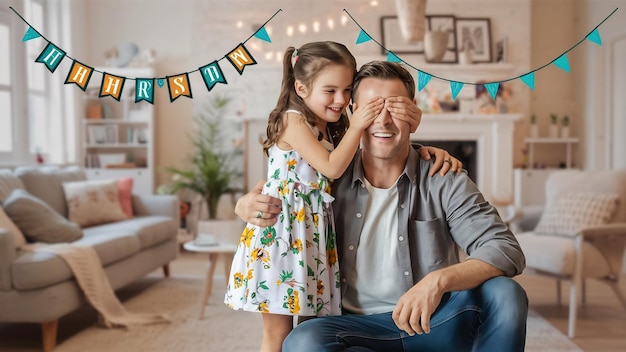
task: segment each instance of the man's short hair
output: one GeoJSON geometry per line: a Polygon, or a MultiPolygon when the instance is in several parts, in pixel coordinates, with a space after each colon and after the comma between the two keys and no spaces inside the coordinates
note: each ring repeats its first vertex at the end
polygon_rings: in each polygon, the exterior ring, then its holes
{"type": "Polygon", "coordinates": [[[404,84],[407,90],[408,96],[410,99],[414,99],[415,95],[415,82],[413,77],[408,70],[398,63],[383,61],[373,61],[363,65],[354,78],[352,100],[356,97],[361,80],[365,78],[373,78],[386,80],[395,79],[401,80],[404,84]]]}

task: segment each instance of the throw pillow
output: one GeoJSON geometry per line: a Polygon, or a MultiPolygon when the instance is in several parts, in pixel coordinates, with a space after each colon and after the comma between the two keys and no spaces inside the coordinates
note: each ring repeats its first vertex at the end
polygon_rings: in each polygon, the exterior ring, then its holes
{"type": "Polygon", "coordinates": [[[535,232],[539,234],[575,235],[581,229],[585,227],[604,224],[610,221],[618,205],[619,195],[615,194],[587,192],[577,192],[571,193],[569,192],[558,195],[554,201],[545,209],[537,226],[535,232]]]}
{"type": "Polygon", "coordinates": [[[131,177],[126,177],[118,180],[118,192],[120,205],[127,218],[133,218],[132,197],[133,178],[131,177]]]}
{"type": "Polygon", "coordinates": [[[56,243],[63,242],[72,242],[82,238],[83,234],[81,229],[75,224],[70,222],[58,213],[42,200],[33,196],[26,191],[21,189],[15,189],[7,198],[3,204],[4,209],[11,219],[29,241],[34,242],[56,243]]]}
{"type": "Polygon", "coordinates": [[[9,231],[13,235],[16,246],[16,248],[22,247],[26,244],[26,240],[23,233],[20,230],[4,211],[2,207],[0,207],[0,228],[3,228],[9,231]]]}
{"type": "Polygon", "coordinates": [[[123,220],[127,218],[120,205],[117,180],[94,180],[90,181],[84,181],[63,183],[63,187],[68,207],[69,215],[69,220],[75,223],[82,227],[86,227],[123,220]]]}

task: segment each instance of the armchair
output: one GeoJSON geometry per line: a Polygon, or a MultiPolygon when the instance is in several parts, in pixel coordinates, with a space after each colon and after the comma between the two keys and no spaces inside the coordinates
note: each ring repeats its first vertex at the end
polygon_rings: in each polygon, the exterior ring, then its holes
{"type": "Polygon", "coordinates": [[[551,173],[547,180],[545,188],[546,204],[544,209],[519,209],[510,223],[511,229],[515,234],[526,257],[526,272],[551,277],[557,279],[557,301],[560,305],[561,289],[561,280],[570,280],[568,334],[571,339],[575,336],[576,319],[579,294],[582,293],[582,302],[585,303],[585,279],[592,278],[608,283],[626,310],[626,297],[619,287],[618,281],[623,269],[626,244],[626,170],[602,171],[583,171],[570,169],[551,173]]]}

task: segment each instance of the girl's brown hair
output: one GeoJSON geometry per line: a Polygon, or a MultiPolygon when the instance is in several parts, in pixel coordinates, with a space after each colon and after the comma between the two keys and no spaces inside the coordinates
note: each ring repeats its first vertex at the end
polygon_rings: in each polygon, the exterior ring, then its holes
{"type": "MultiPolygon", "coordinates": [[[[308,123],[312,126],[316,125],[316,116],[306,105],[302,99],[296,93],[294,84],[297,79],[309,89],[321,71],[331,65],[344,65],[350,68],[356,73],[356,61],[354,57],[344,45],[329,41],[315,42],[305,44],[296,51],[295,47],[290,47],[286,50],[283,60],[283,77],[279,97],[275,107],[268,117],[267,138],[263,143],[264,151],[267,155],[270,147],[276,143],[282,132],[283,123],[282,118],[287,110],[293,109],[303,113],[308,123]],[[291,65],[294,58],[295,64],[291,65]]],[[[329,123],[328,126],[335,144],[340,140],[349,124],[348,118],[344,113],[337,122],[329,123]]]]}

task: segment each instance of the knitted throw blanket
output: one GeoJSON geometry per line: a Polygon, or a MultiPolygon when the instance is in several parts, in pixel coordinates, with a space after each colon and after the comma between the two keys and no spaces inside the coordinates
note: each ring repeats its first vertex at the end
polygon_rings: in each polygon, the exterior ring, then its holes
{"type": "Polygon", "coordinates": [[[27,244],[22,249],[38,252],[50,252],[58,255],[63,258],[71,269],[88,302],[100,313],[100,318],[106,327],[126,327],[130,325],[159,323],[170,322],[165,316],[157,314],[129,313],[117,298],[102,267],[99,257],[93,248],[86,246],[80,246],[62,243],[58,244],[37,244],[27,244]]]}

